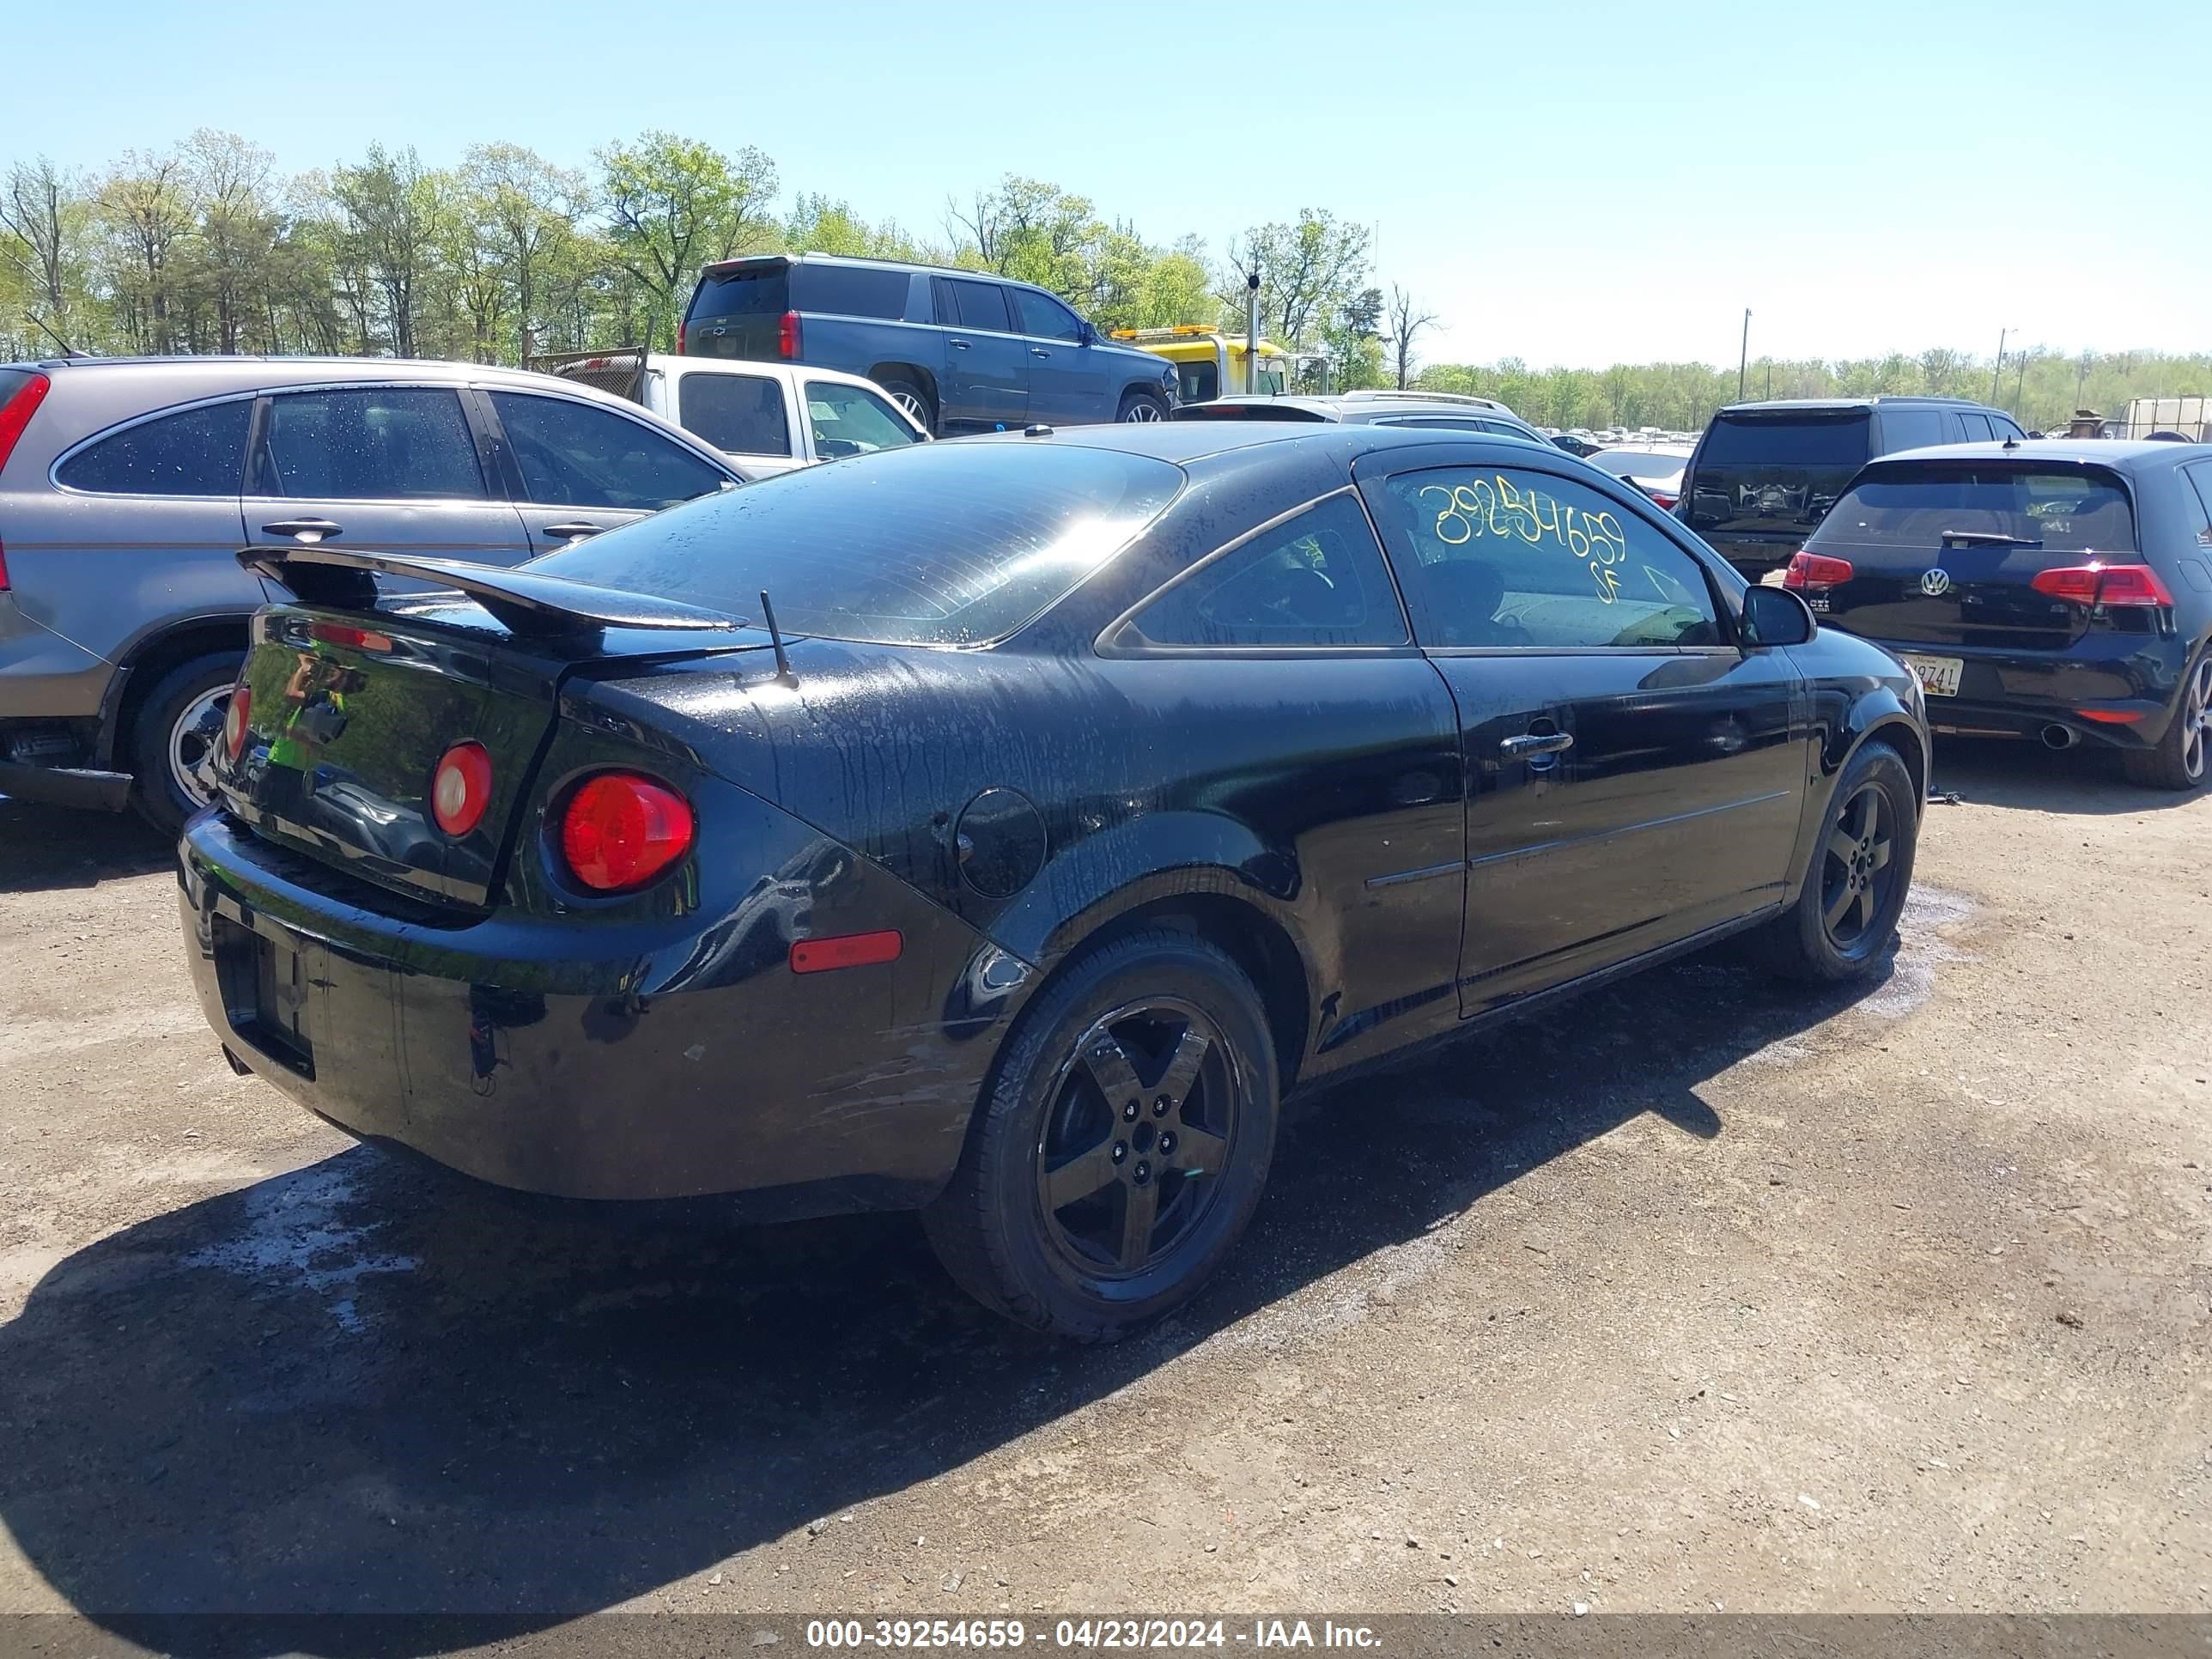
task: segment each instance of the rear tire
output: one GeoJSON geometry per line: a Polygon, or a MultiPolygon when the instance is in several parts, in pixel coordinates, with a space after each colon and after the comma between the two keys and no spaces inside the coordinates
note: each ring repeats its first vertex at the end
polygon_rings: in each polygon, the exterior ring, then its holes
{"type": "Polygon", "coordinates": [[[1115,940],[1073,962],[1023,1016],[995,1069],[952,1182],[921,1214],[927,1237],[952,1279],[988,1308],[1039,1331],[1086,1342],[1115,1340],[1188,1301],[1218,1268],[1248,1224],[1267,1178],[1277,1127],[1278,1065],[1260,996],[1227,955],[1193,934],[1158,929],[1115,940]]]}
{"type": "Polygon", "coordinates": [[[2160,742],[2151,749],[2124,751],[2122,763],[2128,780],[2137,786],[2179,792],[2195,790],[2205,782],[2208,769],[2208,750],[2212,750],[2212,645],[2200,651],[2185,674],[2175,713],[2160,742]]]}
{"type": "Polygon", "coordinates": [[[1847,763],[1835,787],[1796,903],[1750,936],[1753,950],[1769,969],[1783,977],[1817,983],[1839,983],[1869,973],[1888,947],[1910,890],[1921,805],[1910,770],[1890,744],[1875,739],[1863,744],[1847,763]]]}
{"type": "Polygon", "coordinates": [[[1126,393],[1121,401],[1116,417],[1119,423],[1147,423],[1164,421],[1169,418],[1168,405],[1158,393],[1142,390],[1135,390],[1126,393]]]}
{"type": "Polygon", "coordinates": [[[133,769],[132,805],[150,824],[166,835],[175,836],[187,817],[209,804],[210,798],[190,775],[220,739],[230,689],[235,684],[242,659],[235,651],[197,656],[174,667],[156,681],[137,708],[127,738],[133,769]]]}
{"type": "Polygon", "coordinates": [[[878,382],[890,399],[933,437],[937,433],[937,414],[934,404],[925,390],[909,380],[896,377],[878,382]]]}

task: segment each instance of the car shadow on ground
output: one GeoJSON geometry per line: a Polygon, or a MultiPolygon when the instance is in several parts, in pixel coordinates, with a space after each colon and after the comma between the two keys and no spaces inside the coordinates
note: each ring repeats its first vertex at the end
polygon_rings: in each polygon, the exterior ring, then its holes
{"type": "Polygon", "coordinates": [[[127,1638],[177,1650],[391,1650],[394,1638],[348,1625],[172,1624],[166,1614],[343,1612],[490,1613],[513,1633],[550,1626],[685,1578],[732,1554],[951,1470],[1129,1383],[1211,1338],[1266,1340],[1267,1312],[1328,1324],[1334,1288],[1316,1282],[1478,1205],[1519,1176],[1647,1112],[1680,1127],[1653,1156],[1649,1180],[1696,1190],[1700,1148],[1723,1131],[1698,1085],[1744,1056],[1807,1030],[1881,985],[1817,993],[1774,985],[1726,954],[1711,953],[1316,1096],[1287,1130],[1262,1211],[1220,1280],[1167,1325],[1115,1348],[1073,1348],[1018,1331],[971,1306],[942,1278],[910,1217],[878,1217],[763,1230],[520,1203],[366,1147],[122,1230],[54,1266],[0,1334],[0,1518],[25,1556],[70,1604],[127,1638]]]}
{"type": "Polygon", "coordinates": [[[0,796],[0,846],[8,854],[0,864],[0,894],[94,886],[103,880],[147,873],[171,866],[174,859],[174,843],[134,813],[68,810],[0,796]]]}
{"type": "Polygon", "coordinates": [[[1967,803],[2077,815],[2137,814],[2185,805],[2201,793],[2138,787],[2126,781],[2118,752],[2081,744],[2066,750],[2053,750],[2037,742],[1937,736],[1935,744],[1931,789],[1937,795],[1955,792],[1967,803]]]}

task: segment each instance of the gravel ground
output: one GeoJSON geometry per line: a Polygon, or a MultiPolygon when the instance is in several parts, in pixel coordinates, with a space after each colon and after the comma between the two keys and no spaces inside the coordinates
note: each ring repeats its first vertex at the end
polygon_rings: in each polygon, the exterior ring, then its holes
{"type": "Polygon", "coordinates": [[[0,804],[0,1611],[81,1611],[126,1634],[137,1615],[186,1610],[499,1610],[551,1625],[596,1608],[945,1614],[1009,1610],[2212,1611],[2212,803],[2136,793],[2081,757],[1947,748],[1937,781],[1965,800],[1929,809],[1917,891],[1886,977],[1852,995],[1805,999],[1717,957],[1674,966],[1316,1100],[1291,1132],[1260,1218],[1225,1280],[1168,1327],[1115,1350],[1076,1352],[1001,1327],[948,1288],[905,1217],[750,1231],[520,1203],[358,1147],[223,1065],[186,989],[165,848],[131,823],[0,804]]]}

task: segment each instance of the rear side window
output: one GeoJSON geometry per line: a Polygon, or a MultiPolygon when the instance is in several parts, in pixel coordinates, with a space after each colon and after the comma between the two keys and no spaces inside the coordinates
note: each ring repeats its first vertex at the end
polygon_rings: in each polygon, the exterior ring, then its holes
{"type": "Polygon", "coordinates": [[[786,632],[898,644],[960,646],[1009,635],[1110,559],[1173,499],[1183,482],[1182,469],[1150,457],[1048,444],[927,443],[861,459],[787,473],[623,528],[536,561],[534,570],[665,597],[671,596],[757,622],[761,591],[768,592],[786,632]]]}
{"type": "Polygon", "coordinates": [[[1382,557],[1364,511],[1349,494],[1341,494],[1321,502],[1179,580],[1138,612],[1130,627],[1140,642],[1163,646],[1294,647],[1403,645],[1408,639],[1406,624],[1382,557]]]}
{"type": "Polygon", "coordinates": [[[701,458],[636,420],[594,405],[526,393],[495,392],[490,394],[526,486],[526,499],[541,504],[653,511],[720,489],[726,477],[701,458]]]}
{"type": "Polygon", "coordinates": [[[2182,470],[2193,488],[2204,517],[2204,527],[2198,532],[2197,539],[2201,545],[2212,547],[2212,463],[2191,465],[2182,470]]]}
{"type": "Polygon", "coordinates": [[[1990,420],[1986,416],[1975,412],[1961,411],[1959,416],[1966,441],[1989,441],[1992,436],[1990,420]]]}
{"type": "Polygon", "coordinates": [[[367,501],[483,499],[486,492],[473,439],[457,392],[447,388],[375,387],[283,394],[272,397],[252,493],[276,498],[367,501]]]}
{"type": "Polygon", "coordinates": [[[717,447],[730,453],[784,457],[791,453],[784,392],[781,383],[761,375],[691,373],[682,375],[678,382],[679,423],[717,447]]]}
{"type": "Polygon", "coordinates": [[[790,290],[793,307],[802,311],[896,320],[904,316],[912,279],[906,270],[839,265],[805,264],[793,268],[790,290]]]}
{"type": "Polygon", "coordinates": [[[1824,544],[1891,543],[1931,550],[1942,548],[1947,536],[1964,545],[1975,542],[2075,553],[2133,551],[2136,544],[2130,501],[2117,477],[2100,468],[2039,469],[1996,464],[1907,463],[1872,469],[1849,490],[1807,544],[1813,549],[1824,544]]]}
{"type": "Polygon", "coordinates": [[[781,263],[707,275],[696,289],[687,317],[696,319],[746,315],[779,314],[788,309],[789,268],[781,263]]]}
{"type": "Polygon", "coordinates": [[[950,324],[962,327],[1004,332],[1011,331],[1004,289],[995,283],[954,278],[938,279],[938,320],[940,325],[950,324]]]}
{"type": "Polygon", "coordinates": [[[1177,363],[1179,401],[1186,404],[1204,402],[1218,397],[1220,390],[1218,365],[1214,361],[1204,360],[1177,363]]]}
{"type": "Polygon", "coordinates": [[[1863,463],[1869,453],[1869,416],[1863,410],[1841,416],[1717,416],[1705,436],[1699,465],[1851,467],[1863,463]]]}
{"type": "Polygon", "coordinates": [[[95,442],[65,462],[55,476],[63,486],[83,491],[191,496],[236,496],[240,495],[252,400],[240,399],[183,410],[138,423],[95,442]]]}
{"type": "Polygon", "coordinates": [[[1934,446],[1946,442],[1947,437],[1942,411],[1933,409],[1891,410],[1885,408],[1880,414],[1880,427],[1882,447],[1885,453],[1934,446]]]}

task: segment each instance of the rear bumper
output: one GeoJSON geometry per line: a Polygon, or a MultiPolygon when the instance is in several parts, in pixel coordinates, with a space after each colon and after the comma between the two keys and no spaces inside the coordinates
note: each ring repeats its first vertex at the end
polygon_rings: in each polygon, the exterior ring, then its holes
{"type": "Polygon", "coordinates": [[[939,1190],[955,1165],[1006,1007],[966,994],[966,988],[1027,978],[989,965],[998,954],[959,922],[878,872],[865,893],[838,896],[872,908],[871,927],[901,927],[908,945],[899,963],[800,977],[787,969],[788,939],[806,936],[810,900],[763,879],[753,913],[691,914],[656,939],[624,933],[621,954],[592,962],[592,936],[573,923],[486,919],[453,927],[383,915],[344,878],[261,842],[217,811],[188,823],[179,848],[179,899],[188,964],[204,1014],[227,1048],[264,1079],[332,1124],[365,1140],[393,1142],[500,1187],[571,1198],[639,1200],[742,1194],[763,1218],[921,1205],[939,1190]]]}
{"type": "Polygon", "coordinates": [[[1963,662],[1958,695],[1925,698],[1929,728],[1937,733],[2038,736],[2051,725],[2067,726],[2075,738],[2124,749],[2152,748],[2162,738],[2175,712],[2190,648],[2186,640],[2148,636],[2118,636],[2065,653],[2019,653],[1908,641],[1877,641],[1894,654],[1956,658],[1963,662]]]}

